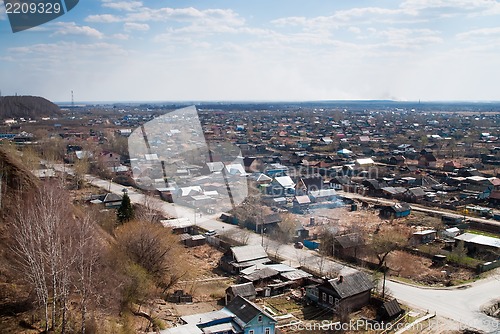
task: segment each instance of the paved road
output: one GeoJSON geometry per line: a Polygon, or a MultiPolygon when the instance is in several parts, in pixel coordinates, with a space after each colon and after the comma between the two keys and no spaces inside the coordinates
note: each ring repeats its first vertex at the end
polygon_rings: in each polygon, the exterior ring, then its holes
{"type": "MultiPolygon", "coordinates": [[[[456,328],[450,328],[453,329],[475,328],[488,333],[500,333],[500,321],[494,319],[486,315],[480,311],[481,307],[490,302],[493,297],[500,298],[500,281],[498,277],[493,277],[474,283],[471,287],[463,289],[428,289],[407,285],[392,281],[388,281],[386,286],[397,299],[405,304],[419,308],[456,321],[456,328]]],[[[437,327],[438,324],[431,322],[430,325],[437,327]]]]}
{"type": "MultiPolygon", "coordinates": [[[[338,194],[347,198],[356,199],[367,201],[374,203],[387,204],[391,205],[398,201],[393,200],[383,199],[375,197],[364,196],[356,193],[352,193],[340,191],[338,191],[338,194]]],[[[456,218],[463,218],[464,216],[463,214],[459,214],[435,208],[424,207],[416,204],[411,204],[412,210],[432,214],[444,215],[456,218]]],[[[489,219],[481,218],[477,217],[465,216],[468,220],[481,223],[493,225],[498,227],[500,232],[500,221],[489,219]]]]}
{"type": "MultiPolygon", "coordinates": [[[[500,299],[500,277],[497,273],[489,278],[471,284],[467,289],[435,289],[418,287],[388,280],[386,286],[394,297],[405,304],[443,316],[456,322],[457,328],[471,328],[494,334],[500,334],[500,322],[480,312],[481,306],[495,299],[500,299]]],[[[280,245],[266,237],[253,233],[243,236],[248,238],[248,244],[263,244],[271,256],[276,254],[283,259],[285,264],[296,266],[306,264],[317,271],[326,275],[332,273],[346,274],[356,270],[320,256],[315,252],[304,249],[296,249],[290,245],[280,245]]],[[[162,211],[167,215],[173,217],[186,217],[194,222],[195,218],[194,210],[178,205],[162,201],[157,198],[143,195],[130,188],[127,188],[132,202],[139,204],[149,203],[162,211]]],[[[197,215],[196,224],[207,230],[212,229],[222,233],[248,233],[233,225],[216,220],[217,215],[208,216],[204,214],[201,218],[197,215]]],[[[123,186],[87,174],[86,180],[96,186],[118,194],[122,194],[123,186]]]]}

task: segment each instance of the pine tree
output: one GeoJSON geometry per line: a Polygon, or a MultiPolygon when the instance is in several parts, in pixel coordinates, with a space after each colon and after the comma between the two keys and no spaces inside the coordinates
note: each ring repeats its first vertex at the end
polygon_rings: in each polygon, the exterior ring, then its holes
{"type": "Polygon", "coordinates": [[[131,203],[130,199],[127,193],[124,193],[120,207],[117,210],[117,218],[119,223],[122,224],[131,220],[134,216],[134,210],[131,203]]]}

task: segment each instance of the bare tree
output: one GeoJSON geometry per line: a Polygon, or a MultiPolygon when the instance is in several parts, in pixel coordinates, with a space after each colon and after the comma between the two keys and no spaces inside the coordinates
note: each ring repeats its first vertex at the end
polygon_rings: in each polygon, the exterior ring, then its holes
{"type": "Polygon", "coordinates": [[[76,291],[80,297],[79,305],[81,318],[80,330],[82,334],[86,333],[86,326],[88,307],[91,297],[96,297],[94,287],[96,279],[95,274],[96,268],[100,260],[101,249],[96,232],[96,228],[89,215],[87,215],[76,221],[75,246],[75,272],[76,276],[73,282],[76,291]]]}
{"type": "Polygon", "coordinates": [[[55,328],[57,319],[57,304],[61,299],[65,302],[67,290],[69,264],[71,260],[71,233],[66,233],[72,217],[71,207],[68,202],[64,190],[52,184],[48,184],[33,196],[32,201],[27,201],[23,207],[18,207],[12,226],[12,235],[14,239],[13,250],[21,267],[26,273],[28,280],[36,291],[39,303],[44,307],[45,312],[46,328],[48,328],[49,319],[49,308],[47,303],[51,299],[51,328],[55,328]]]}
{"type": "Polygon", "coordinates": [[[180,260],[181,247],[175,235],[172,234],[170,229],[165,228],[161,225],[148,222],[131,221],[125,224],[118,229],[116,233],[119,247],[127,254],[132,261],[146,270],[157,283],[165,290],[166,290],[176,283],[181,278],[186,275],[188,271],[185,265],[180,260]]]}
{"type": "Polygon", "coordinates": [[[153,223],[159,223],[161,219],[163,219],[162,211],[161,207],[162,203],[155,199],[148,196],[144,196],[142,201],[135,211],[135,218],[140,221],[145,221],[153,223]]]}
{"type": "Polygon", "coordinates": [[[76,189],[80,189],[83,184],[84,179],[85,175],[89,172],[90,167],[90,163],[88,155],[89,154],[88,152],[84,152],[84,154],[82,158],[76,160],[73,166],[74,176],[74,180],[76,189]]]}
{"type": "Polygon", "coordinates": [[[380,269],[383,266],[386,258],[389,254],[397,249],[406,245],[408,241],[407,233],[400,229],[394,228],[393,229],[380,231],[379,233],[373,235],[371,242],[370,248],[378,259],[378,265],[380,269]]]}

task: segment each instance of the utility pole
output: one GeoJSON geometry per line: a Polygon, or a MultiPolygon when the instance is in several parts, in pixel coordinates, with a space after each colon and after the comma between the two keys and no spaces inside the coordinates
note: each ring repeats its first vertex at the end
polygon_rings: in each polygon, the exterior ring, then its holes
{"type": "Polygon", "coordinates": [[[263,243],[263,238],[264,226],[264,222],[262,213],[262,209],[260,212],[261,229],[261,244],[262,248],[264,246],[263,243]]]}
{"type": "Polygon", "coordinates": [[[385,294],[386,278],[386,272],[387,270],[386,263],[384,260],[383,273],[383,285],[382,294],[382,298],[385,299],[385,294]]]}
{"type": "Polygon", "coordinates": [[[0,171],[0,210],[2,210],[2,197],[3,193],[2,192],[3,176],[3,173],[4,172],[0,171]]]}

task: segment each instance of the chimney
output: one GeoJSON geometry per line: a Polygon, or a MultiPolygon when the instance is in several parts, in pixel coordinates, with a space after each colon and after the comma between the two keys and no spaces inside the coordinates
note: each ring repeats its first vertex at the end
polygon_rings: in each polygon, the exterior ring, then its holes
{"type": "Polygon", "coordinates": [[[344,279],[343,275],[339,275],[338,279],[338,283],[342,283],[344,279]]]}

